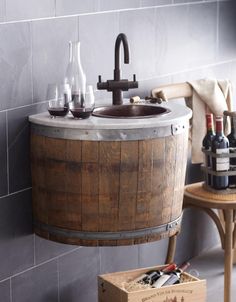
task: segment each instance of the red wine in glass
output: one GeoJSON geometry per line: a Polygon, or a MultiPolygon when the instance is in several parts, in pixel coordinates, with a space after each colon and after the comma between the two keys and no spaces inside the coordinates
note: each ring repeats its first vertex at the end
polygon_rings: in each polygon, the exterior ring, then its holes
{"type": "Polygon", "coordinates": [[[75,118],[84,119],[89,118],[92,113],[93,109],[89,108],[72,108],[74,109],[70,109],[70,110],[72,114],[75,118]]]}
{"type": "Polygon", "coordinates": [[[52,107],[48,108],[48,110],[51,116],[57,117],[55,116],[63,117],[67,114],[69,110],[67,106],[63,107],[52,107]]]}

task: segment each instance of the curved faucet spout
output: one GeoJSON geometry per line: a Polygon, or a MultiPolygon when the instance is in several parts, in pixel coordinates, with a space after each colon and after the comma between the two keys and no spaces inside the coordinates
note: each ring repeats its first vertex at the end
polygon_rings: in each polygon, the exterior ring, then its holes
{"type": "Polygon", "coordinates": [[[117,37],[115,44],[115,66],[114,75],[114,79],[119,81],[120,79],[120,48],[121,42],[123,43],[124,53],[124,62],[125,64],[129,64],[129,50],[128,41],[126,36],[124,33],[120,33],[117,37]]]}
{"type": "Polygon", "coordinates": [[[104,90],[111,91],[112,95],[113,105],[119,105],[123,104],[123,91],[127,91],[132,88],[138,88],[138,83],[136,80],[136,76],[134,73],[132,82],[127,79],[121,79],[120,60],[120,49],[121,43],[123,43],[124,55],[124,63],[127,64],[129,63],[129,55],[130,57],[129,50],[128,41],[126,36],[124,33],[120,33],[117,37],[115,44],[115,60],[114,79],[112,80],[108,80],[105,82],[102,81],[102,79],[101,75],[98,76],[98,80],[97,87],[100,90],[104,90]]]}

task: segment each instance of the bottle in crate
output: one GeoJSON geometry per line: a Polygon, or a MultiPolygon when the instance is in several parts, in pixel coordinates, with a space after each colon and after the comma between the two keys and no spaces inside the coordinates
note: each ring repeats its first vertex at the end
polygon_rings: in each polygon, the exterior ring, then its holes
{"type": "MultiPolygon", "coordinates": [[[[235,153],[235,156],[236,156],[236,112],[232,112],[230,116],[231,122],[231,132],[227,137],[229,141],[230,153],[235,153]]],[[[229,187],[234,188],[236,187],[236,175],[231,175],[233,176],[229,176],[229,187]]],[[[232,171],[236,171],[236,157],[231,157],[233,158],[230,158],[230,170],[232,171]]]]}
{"type": "MultiPolygon", "coordinates": [[[[206,122],[207,132],[203,140],[202,145],[203,148],[208,151],[211,151],[212,142],[215,135],[213,128],[213,115],[211,114],[206,114],[206,122]]],[[[212,165],[211,160],[211,156],[207,154],[205,154],[204,162],[204,166],[207,168],[211,168],[212,165]]],[[[208,186],[211,186],[212,184],[212,178],[211,174],[207,173],[206,174],[205,181],[208,186]]]]}
{"type": "Polygon", "coordinates": [[[175,270],[176,270],[177,266],[176,264],[172,263],[170,264],[161,270],[151,270],[141,275],[132,282],[135,282],[143,284],[149,284],[151,285],[158,279],[163,275],[171,272],[175,270]]]}
{"type": "Polygon", "coordinates": [[[177,268],[173,270],[166,272],[159,277],[152,285],[153,288],[159,288],[163,286],[166,286],[175,284],[179,283],[181,273],[186,270],[189,266],[190,264],[187,262],[185,262],[177,268]]]}
{"type": "Polygon", "coordinates": [[[169,286],[171,285],[180,283],[181,278],[181,274],[190,266],[190,263],[189,262],[185,262],[174,271],[170,273],[170,277],[169,278],[163,285],[164,286],[169,286]]]}
{"type": "MultiPolygon", "coordinates": [[[[220,154],[229,154],[229,142],[223,131],[223,117],[217,115],[216,120],[216,134],[212,142],[212,152],[219,155],[220,154]]],[[[212,157],[212,170],[217,172],[221,172],[228,171],[229,169],[229,157],[225,156],[227,157],[212,157]]],[[[225,189],[228,187],[229,183],[229,179],[228,175],[221,176],[215,175],[213,175],[213,183],[212,185],[214,189],[220,190],[225,189]]]]}

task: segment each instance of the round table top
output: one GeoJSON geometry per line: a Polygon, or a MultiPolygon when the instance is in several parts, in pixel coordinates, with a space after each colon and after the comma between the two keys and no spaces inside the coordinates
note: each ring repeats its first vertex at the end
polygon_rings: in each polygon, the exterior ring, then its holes
{"type": "Polygon", "coordinates": [[[188,203],[189,204],[195,205],[207,208],[226,209],[236,209],[236,194],[224,194],[218,193],[214,193],[206,190],[204,186],[204,182],[200,182],[196,183],[185,186],[184,199],[184,201],[188,203]]]}

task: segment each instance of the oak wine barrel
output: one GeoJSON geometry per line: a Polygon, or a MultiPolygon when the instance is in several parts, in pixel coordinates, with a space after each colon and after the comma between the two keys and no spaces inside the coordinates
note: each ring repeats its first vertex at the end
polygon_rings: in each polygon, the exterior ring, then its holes
{"type": "Polygon", "coordinates": [[[152,137],[139,139],[119,140],[110,139],[100,140],[88,135],[88,140],[72,137],[68,138],[56,131],[50,132],[48,126],[31,123],[31,160],[34,227],[35,233],[45,238],[59,242],[70,244],[93,246],[129,245],[154,241],[174,235],[181,229],[182,202],[187,158],[188,132],[188,118],[185,118],[180,131],[171,124],[168,131],[154,131],[152,137]]]}

